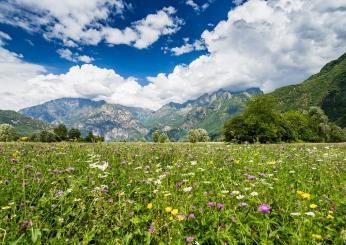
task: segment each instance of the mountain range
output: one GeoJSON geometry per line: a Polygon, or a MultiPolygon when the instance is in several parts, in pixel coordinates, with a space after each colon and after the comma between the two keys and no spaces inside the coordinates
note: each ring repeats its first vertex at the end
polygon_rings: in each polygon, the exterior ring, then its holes
{"type": "Polygon", "coordinates": [[[189,129],[198,127],[205,128],[212,136],[216,137],[220,135],[223,123],[231,117],[240,113],[251,96],[263,93],[258,89],[253,88],[244,91],[234,92],[222,89],[210,94],[205,94],[194,100],[190,100],[182,104],[176,103],[168,103],[158,110],[154,111],[146,109],[106,103],[105,101],[94,101],[89,99],[73,98],[63,98],[46,102],[42,104],[20,110],[19,113],[29,117],[47,122],[51,124],[58,124],[62,123],[71,128],[78,128],[84,135],[90,131],[97,135],[101,135],[105,136],[106,141],[119,140],[133,140],[145,138],[150,138],[153,131],[157,129],[163,130],[169,135],[172,140],[177,140],[186,135],[189,129]]]}
{"type": "MultiPolygon", "coordinates": [[[[48,127],[50,123],[54,125],[62,123],[71,128],[79,128],[84,135],[91,131],[95,134],[105,136],[107,141],[118,140],[133,140],[145,138],[150,140],[152,132],[158,129],[165,131],[172,140],[178,140],[184,137],[191,128],[203,128],[207,130],[212,138],[216,139],[220,136],[223,125],[225,121],[243,111],[247,102],[252,96],[263,94],[259,88],[252,88],[244,91],[235,92],[227,89],[221,89],[212,93],[207,93],[193,100],[189,100],[184,103],[168,103],[156,111],[135,107],[129,107],[116,104],[110,104],[103,101],[94,101],[89,99],[75,98],[63,98],[46,102],[42,104],[20,110],[19,113],[12,111],[0,111],[0,123],[8,123],[16,126],[18,134],[27,135],[48,127]]],[[[346,127],[346,53],[340,58],[329,63],[323,67],[319,73],[312,76],[300,84],[286,86],[278,89],[268,94],[277,98],[280,111],[299,110],[305,110],[312,106],[317,106],[323,109],[330,120],[342,127],[346,127]]]]}

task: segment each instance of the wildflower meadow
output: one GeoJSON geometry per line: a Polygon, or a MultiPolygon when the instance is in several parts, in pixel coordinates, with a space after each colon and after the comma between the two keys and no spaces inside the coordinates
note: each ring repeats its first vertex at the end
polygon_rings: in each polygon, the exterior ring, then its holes
{"type": "Polygon", "coordinates": [[[169,143],[161,144],[139,143],[98,143],[94,144],[68,143],[42,144],[38,143],[0,143],[0,243],[5,244],[224,244],[342,244],[346,242],[346,144],[230,145],[222,143],[169,143]]]}

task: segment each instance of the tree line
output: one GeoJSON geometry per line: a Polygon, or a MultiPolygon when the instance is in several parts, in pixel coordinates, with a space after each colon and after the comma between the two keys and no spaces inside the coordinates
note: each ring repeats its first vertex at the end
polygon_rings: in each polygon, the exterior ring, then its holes
{"type": "Polygon", "coordinates": [[[30,136],[24,136],[18,137],[14,126],[7,124],[0,124],[0,142],[7,142],[19,140],[24,142],[28,141],[33,142],[45,142],[49,143],[54,142],[68,141],[83,142],[91,143],[96,142],[104,142],[104,136],[95,136],[91,131],[84,137],[82,137],[80,130],[75,128],[68,129],[64,124],[60,124],[51,130],[42,130],[39,132],[35,133],[30,136]]]}
{"type": "Polygon", "coordinates": [[[346,142],[346,131],[329,120],[322,109],[318,107],[312,107],[305,111],[295,111],[281,112],[277,110],[278,101],[274,97],[261,95],[254,97],[249,101],[245,110],[242,114],[231,119],[224,124],[224,137],[227,142],[242,143],[246,142],[251,143],[268,143],[291,142],[346,142]]]}

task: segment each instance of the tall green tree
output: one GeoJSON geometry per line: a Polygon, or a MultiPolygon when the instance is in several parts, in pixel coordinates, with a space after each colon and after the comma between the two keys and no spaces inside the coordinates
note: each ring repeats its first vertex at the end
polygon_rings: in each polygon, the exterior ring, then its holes
{"type": "Polygon", "coordinates": [[[5,142],[14,141],[16,138],[16,132],[15,128],[11,125],[7,124],[1,124],[0,127],[0,140],[1,142],[5,142]]]}
{"type": "Polygon", "coordinates": [[[80,130],[75,128],[71,128],[68,132],[68,138],[71,140],[77,140],[79,139],[81,135],[80,130]]]}
{"type": "Polygon", "coordinates": [[[63,124],[59,124],[56,128],[53,129],[55,130],[53,130],[58,140],[61,141],[66,140],[68,135],[68,131],[67,127],[63,124]]]}

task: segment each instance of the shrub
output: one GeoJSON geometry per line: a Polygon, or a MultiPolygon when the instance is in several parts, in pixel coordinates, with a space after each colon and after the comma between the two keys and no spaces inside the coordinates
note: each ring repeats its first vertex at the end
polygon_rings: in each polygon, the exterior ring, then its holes
{"type": "Polygon", "coordinates": [[[8,142],[13,141],[16,139],[16,130],[12,125],[6,124],[1,124],[0,127],[0,141],[4,142],[8,142]]]}
{"type": "Polygon", "coordinates": [[[188,138],[189,142],[193,143],[200,142],[208,142],[210,139],[208,133],[205,129],[199,128],[198,129],[194,129],[190,130],[188,134],[188,138]]]}

